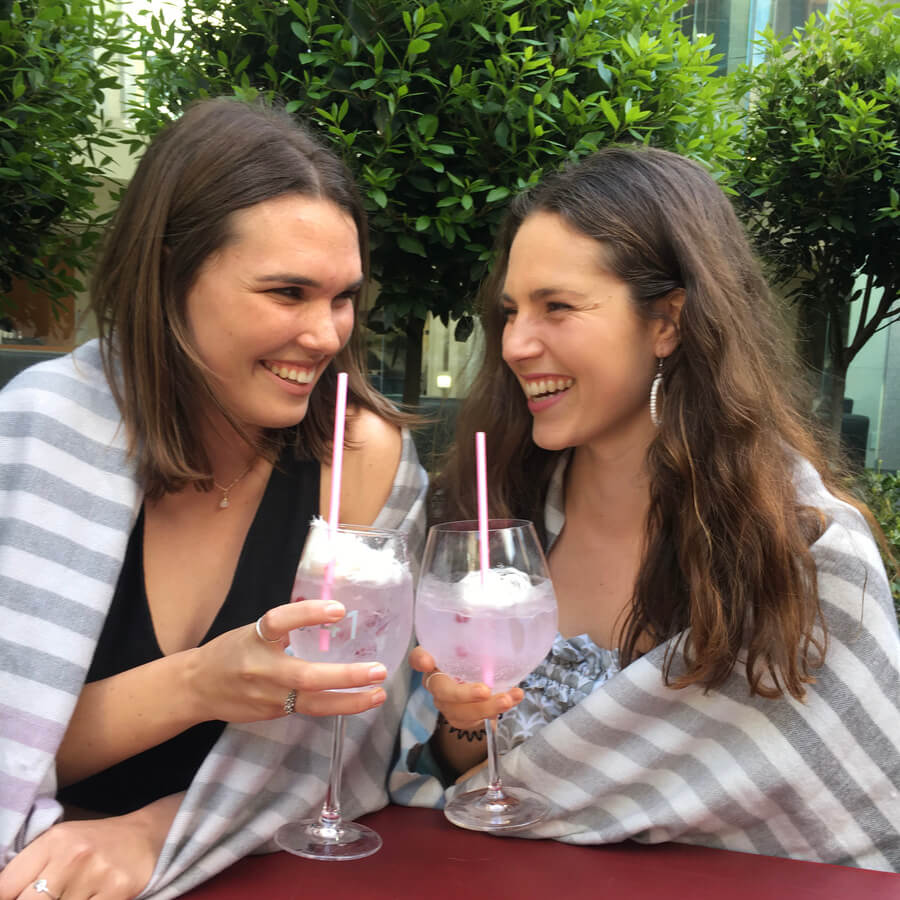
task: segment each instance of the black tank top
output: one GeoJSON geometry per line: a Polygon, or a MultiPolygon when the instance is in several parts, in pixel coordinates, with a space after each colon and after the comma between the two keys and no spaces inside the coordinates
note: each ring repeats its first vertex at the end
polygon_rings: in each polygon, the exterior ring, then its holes
{"type": "MultiPolygon", "coordinates": [[[[318,513],[319,489],[319,462],[294,460],[289,448],[271,474],[260,505],[248,531],[228,594],[200,645],[229,630],[253,622],[269,608],[289,601],[294,577],[311,519],[318,513]]],[[[185,790],[227,723],[211,720],[192,727],[173,738],[83,780],[58,790],[59,801],[112,816],[128,813],[162,797],[185,790]]],[[[143,507],[130,537],[115,593],[86,679],[90,682],[103,679],[164,656],[156,640],[145,589],[143,559],[143,507]]]]}

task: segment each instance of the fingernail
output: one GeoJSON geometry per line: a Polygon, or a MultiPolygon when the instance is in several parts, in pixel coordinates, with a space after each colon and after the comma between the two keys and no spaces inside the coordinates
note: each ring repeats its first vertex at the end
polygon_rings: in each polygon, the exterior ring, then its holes
{"type": "Polygon", "coordinates": [[[324,606],[324,613],[330,617],[337,617],[342,616],[345,612],[345,607],[340,603],[335,601],[331,601],[324,606]]]}
{"type": "Polygon", "coordinates": [[[369,679],[374,682],[384,680],[387,674],[387,671],[384,665],[380,664],[375,664],[369,668],[369,679]]]}
{"type": "Polygon", "coordinates": [[[372,695],[371,701],[371,708],[381,704],[385,701],[386,697],[386,692],[380,689],[372,695]]]}

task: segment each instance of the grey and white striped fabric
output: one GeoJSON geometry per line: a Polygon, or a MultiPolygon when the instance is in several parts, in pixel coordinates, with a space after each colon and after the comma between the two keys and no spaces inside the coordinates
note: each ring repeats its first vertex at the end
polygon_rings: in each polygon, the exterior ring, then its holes
{"type": "MultiPolygon", "coordinates": [[[[71,355],[25,370],[0,393],[0,867],[59,818],[61,811],[55,800],[54,758],[84,680],[117,580],[128,538],[142,499],[125,446],[122,423],[102,370],[97,342],[90,342],[71,355]]],[[[316,812],[325,794],[333,720],[294,716],[264,723],[228,726],[199,770],[178,812],[144,897],[173,898],[250,852],[275,848],[270,839],[281,824],[316,812]]],[[[347,719],[342,797],[345,812],[351,817],[382,807],[387,801],[385,779],[406,697],[408,669],[391,678],[384,707],[347,719]]],[[[402,458],[391,493],[375,524],[407,530],[414,554],[421,547],[427,479],[409,434],[404,432],[402,458]]]]}
{"type": "MultiPolygon", "coordinates": [[[[503,781],[535,789],[553,800],[550,818],[518,836],[548,837],[575,844],[599,844],[631,839],[647,843],[673,841],[889,871],[900,870],[900,638],[888,584],[875,542],[861,515],[826,491],[812,466],[802,463],[795,478],[799,497],[824,511],[829,527],[811,549],[817,564],[819,591],[829,630],[828,655],[804,701],[750,697],[744,669],[738,667],[722,689],[707,692],[695,687],[676,690],[662,684],[663,656],[673,647],[664,645],[638,659],[502,758],[503,781]]],[[[436,711],[417,674],[402,728],[401,757],[391,776],[391,798],[398,804],[439,807],[458,792],[484,786],[487,772],[480,772],[444,792],[436,778],[411,772],[404,764],[410,749],[429,738],[435,724],[436,711]]],[[[545,519],[551,538],[559,535],[564,525],[561,464],[549,493],[545,519]]]]}

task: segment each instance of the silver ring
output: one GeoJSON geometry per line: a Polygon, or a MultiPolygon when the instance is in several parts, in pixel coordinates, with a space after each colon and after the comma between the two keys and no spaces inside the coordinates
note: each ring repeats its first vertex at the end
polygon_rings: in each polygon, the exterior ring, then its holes
{"type": "Polygon", "coordinates": [[[296,689],[291,689],[288,694],[283,704],[284,713],[288,715],[295,713],[295,708],[297,693],[296,689]]]}
{"type": "Polygon", "coordinates": [[[59,898],[51,892],[48,888],[46,879],[38,879],[33,885],[34,892],[46,894],[52,900],[59,900],[59,898]]]}
{"type": "Polygon", "coordinates": [[[260,624],[261,622],[262,616],[257,620],[255,624],[255,629],[258,636],[263,642],[268,643],[280,643],[281,638],[272,639],[268,639],[263,635],[260,624]]]}
{"type": "Polygon", "coordinates": [[[431,679],[436,676],[442,675],[446,677],[451,677],[446,673],[442,671],[438,670],[434,670],[428,674],[424,677],[423,684],[426,690],[430,690],[429,685],[431,679]]]}

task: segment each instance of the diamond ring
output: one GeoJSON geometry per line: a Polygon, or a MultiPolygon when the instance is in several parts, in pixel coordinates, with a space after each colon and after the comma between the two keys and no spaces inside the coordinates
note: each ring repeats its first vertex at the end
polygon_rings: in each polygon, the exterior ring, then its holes
{"type": "Polygon", "coordinates": [[[34,892],[46,894],[51,900],[59,900],[59,898],[51,892],[48,888],[46,879],[43,878],[36,881],[33,885],[34,892]]]}

